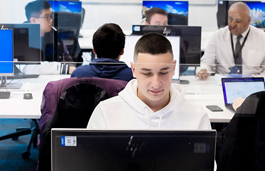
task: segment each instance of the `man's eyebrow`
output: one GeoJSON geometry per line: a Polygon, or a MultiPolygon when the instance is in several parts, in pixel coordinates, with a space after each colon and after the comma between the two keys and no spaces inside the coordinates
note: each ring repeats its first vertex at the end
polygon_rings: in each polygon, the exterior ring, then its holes
{"type": "Polygon", "coordinates": [[[151,71],[151,69],[143,68],[140,69],[143,71],[151,71]]]}
{"type": "Polygon", "coordinates": [[[166,68],[162,68],[159,70],[167,70],[171,68],[169,67],[164,67],[166,68]]]}

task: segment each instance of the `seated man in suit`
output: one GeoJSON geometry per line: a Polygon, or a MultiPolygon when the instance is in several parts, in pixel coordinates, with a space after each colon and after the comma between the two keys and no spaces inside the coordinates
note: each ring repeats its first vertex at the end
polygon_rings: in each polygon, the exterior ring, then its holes
{"type": "Polygon", "coordinates": [[[210,121],[207,114],[202,107],[196,105],[184,98],[185,94],[184,88],[180,85],[172,82],[172,78],[175,72],[176,62],[173,58],[173,54],[172,47],[168,39],[162,35],[157,33],[148,33],[141,37],[135,45],[134,56],[134,63],[131,64],[133,74],[136,79],[131,80],[126,86],[116,97],[100,102],[93,112],[88,124],[87,129],[100,130],[104,129],[117,130],[150,129],[194,129],[211,129],[210,121]]]}
{"type": "Polygon", "coordinates": [[[72,73],[71,77],[97,77],[113,79],[117,79],[127,81],[127,82],[133,79],[132,71],[124,62],[120,61],[120,59],[124,52],[125,39],[125,35],[122,30],[117,24],[109,23],[102,26],[94,33],[93,38],[93,51],[97,56],[97,58],[92,60],[89,65],[80,66],[72,73]]]}
{"type": "Polygon", "coordinates": [[[221,74],[233,74],[256,75],[265,75],[265,35],[264,31],[256,28],[250,25],[251,20],[249,7],[243,2],[239,2],[232,4],[228,12],[228,26],[220,29],[214,33],[207,47],[206,48],[204,56],[201,59],[201,68],[198,72],[196,76],[200,79],[205,80],[209,75],[209,73],[214,72],[214,67],[216,67],[215,72],[221,74]]]}
{"type": "MultiPolygon", "coordinates": [[[[54,55],[54,51],[53,36],[51,32],[52,28],[53,28],[52,23],[53,25],[53,17],[51,9],[51,5],[46,1],[35,1],[28,3],[25,8],[25,11],[27,19],[27,23],[33,23],[40,24],[41,47],[42,49],[42,61],[50,61],[49,58],[56,59],[58,59],[54,62],[73,62],[72,57],[70,56],[68,51],[66,47],[63,43],[64,42],[60,41],[59,40],[57,50],[62,50],[58,54],[62,53],[64,55],[53,56],[54,55]],[[49,57],[49,55],[48,51],[50,51],[52,56],[52,57],[49,57]],[[58,56],[64,56],[59,59],[60,57],[58,56]],[[51,45],[52,47],[49,46],[51,45]]],[[[67,72],[71,73],[75,68],[73,64],[69,64],[69,71],[67,72]]],[[[41,71],[43,70],[41,66],[33,66],[35,67],[42,73],[41,71]]],[[[42,67],[46,69],[44,70],[47,70],[47,65],[46,64],[42,67]]],[[[58,66],[56,65],[52,65],[51,63],[51,66],[58,66]]],[[[30,67],[28,67],[32,69],[34,68],[30,67]]]]}

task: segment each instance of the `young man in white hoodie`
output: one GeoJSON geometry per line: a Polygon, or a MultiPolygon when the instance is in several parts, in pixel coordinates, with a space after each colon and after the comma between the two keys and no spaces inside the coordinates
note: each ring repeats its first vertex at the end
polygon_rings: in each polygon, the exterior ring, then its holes
{"type": "Polygon", "coordinates": [[[177,130],[184,130],[211,129],[210,121],[207,114],[203,109],[203,108],[192,103],[184,98],[185,94],[183,87],[178,84],[172,83],[172,78],[175,72],[176,61],[174,61],[172,49],[170,42],[163,35],[156,33],[148,33],[139,39],[135,46],[134,57],[134,63],[131,64],[133,75],[136,79],[130,80],[124,90],[120,92],[118,96],[109,99],[101,102],[95,109],[88,123],[87,129],[100,130],[106,129],[113,130],[146,130],[150,129],[177,130]]]}

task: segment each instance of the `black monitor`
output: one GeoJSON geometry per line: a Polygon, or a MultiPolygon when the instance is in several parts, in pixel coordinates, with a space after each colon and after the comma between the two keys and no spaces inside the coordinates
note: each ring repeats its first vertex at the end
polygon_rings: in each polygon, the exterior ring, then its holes
{"type": "Polygon", "coordinates": [[[6,24],[0,23],[0,27],[3,28],[13,29],[14,39],[14,60],[16,64],[40,64],[41,60],[41,52],[40,31],[40,25],[38,24],[6,24]]]}
{"type": "MultiPolygon", "coordinates": [[[[201,52],[201,27],[199,26],[188,26],[174,25],[164,26],[144,25],[133,25],[132,28],[132,35],[142,35],[149,32],[155,32],[170,36],[179,36],[181,37],[180,42],[180,65],[185,66],[199,66],[200,64],[201,52]]],[[[182,71],[179,72],[182,73],[182,71]]]]}
{"type": "Polygon", "coordinates": [[[171,25],[188,25],[188,13],[189,5],[188,1],[165,1],[149,0],[145,0],[142,2],[143,10],[143,19],[145,16],[145,11],[150,9],[154,7],[156,7],[160,8],[164,10],[168,13],[168,24],[171,25]]]}
{"type": "Polygon", "coordinates": [[[137,170],[152,171],[173,171],[177,170],[184,171],[207,170],[214,170],[215,147],[216,141],[216,131],[212,130],[206,131],[141,131],[143,130],[133,131],[129,130],[125,131],[93,131],[85,129],[52,129],[51,133],[52,141],[52,171],[70,171],[74,170],[79,171],[85,171],[89,170],[98,171],[133,171],[137,170]]]}

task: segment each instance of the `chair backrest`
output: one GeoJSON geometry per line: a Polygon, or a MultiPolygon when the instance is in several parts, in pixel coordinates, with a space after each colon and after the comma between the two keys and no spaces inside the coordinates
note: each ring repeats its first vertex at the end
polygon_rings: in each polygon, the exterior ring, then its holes
{"type": "Polygon", "coordinates": [[[221,149],[220,156],[217,162],[217,171],[243,170],[264,171],[265,169],[265,104],[265,91],[260,92],[248,96],[241,106],[237,109],[236,113],[226,128],[222,132],[222,144],[221,149]]]}
{"type": "Polygon", "coordinates": [[[85,128],[92,113],[97,104],[101,101],[111,97],[115,96],[126,86],[127,82],[119,80],[108,79],[102,78],[79,78],[74,77],[65,79],[48,83],[45,89],[43,94],[42,113],[39,124],[40,128],[40,134],[39,157],[39,163],[38,170],[51,170],[51,162],[50,158],[51,150],[51,146],[50,134],[51,128],[85,128]]]}

